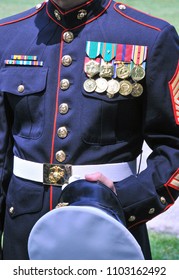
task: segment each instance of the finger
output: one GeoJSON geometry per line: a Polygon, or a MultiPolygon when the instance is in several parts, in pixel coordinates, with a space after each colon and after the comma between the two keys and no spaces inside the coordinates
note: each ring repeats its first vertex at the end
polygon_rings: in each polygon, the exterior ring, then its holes
{"type": "Polygon", "coordinates": [[[89,174],[85,175],[85,179],[88,181],[98,181],[102,183],[111,189],[112,191],[116,193],[116,190],[112,181],[101,173],[99,172],[95,172],[97,173],[89,174]]]}

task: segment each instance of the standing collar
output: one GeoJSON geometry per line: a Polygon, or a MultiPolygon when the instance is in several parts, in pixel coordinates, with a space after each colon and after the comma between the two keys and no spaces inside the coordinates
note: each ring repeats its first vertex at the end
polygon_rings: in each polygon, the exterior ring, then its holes
{"type": "Polygon", "coordinates": [[[47,4],[47,13],[48,15],[55,23],[59,25],[65,29],[71,29],[82,26],[94,20],[100,16],[107,10],[110,5],[112,1],[113,0],[89,0],[82,4],[71,9],[65,11],[61,9],[58,5],[53,2],[53,0],[49,0],[47,4]]]}

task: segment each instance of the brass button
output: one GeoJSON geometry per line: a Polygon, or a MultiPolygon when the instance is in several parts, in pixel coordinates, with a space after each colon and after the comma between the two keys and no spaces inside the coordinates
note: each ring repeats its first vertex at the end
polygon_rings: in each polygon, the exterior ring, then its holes
{"type": "Polygon", "coordinates": [[[23,93],[24,89],[25,89],[24,85],[19,85],[17,89],[19,93],[23,93]]]}
{"type": "Polygon", "coordinates": [[[68,31],[64,33],[63,36],[63,40],[67,43],[69,43],[73,41],[74,37],[73,33],[69,31],[68,31]]]}
{"type": "Polygon", "coordinates": [[[61,138],[66,138],[67,137],[68,131],[66,127],[60,127],[57,131],[58,137],[61,138]]]}
{"type": "Polygon", "coordinates": [[[62,64],[63,66],[67,66],[71,65],[72,61],[72,59],[70,55],[66,55],[62,57],[62,64]]]}
{"type": "Polygon", "coordinates": [[[61,15],[59,11],[58,10],[54,10],[54,14],[57,20],[60,21],[61,21],[61,15]]]}
{"type": "Polygon", "coordinates": [[[70,87],[70,83],[68,79],[62,79],[60,83],[60,87],[62,90],[66,90],[70,87]]]}
{"type": "Polygon", "coordinates": [[[9,212],[12,216],[14,213],[14,207],[10,207],[9,210],[9,212]]]}
{"type": "Polygon", "coordinates": [[[87,15],[87,11],[83,9],[78,11],[77,19],[81,20],[87,15]]]}
{"type": "Polygon", "coordinates": [[[60,103],[59,110],[60,114],[62,114],[63,115],[67,113],[69,109],[68,104],[64,103],[62,103],[61,105],[60,103]]]}
{"type": "Polygon", "coordinates": [[[128,220],[130,222],[134,222],[136,219],[136,217],[134,216],[130,216],[128,220]]]}
{"type": "Polygon", "coordinates": [[[166,204],[166,199],[163,197],[161,197],[160,200],[162,204],[166,204]]]}
{"type": "Polygon", "coordinates": [[[120,10],[125,10],[126,8],[126,6],[122,4],[120,4],[119,7],[120,10]]]}
{"type": "Polygon", "coordinates": [[[60,152],[59,150],[56,154],[56,158],[58,162],[62,162],[65,161],[66,157],[66,155],[64,151],[62,149],[60,152]]]}
{"type": "Polygon", "coordinates": [[[155,212],[155,208],[151,208],[148,213],[150,214],[154,214],[155,212]]]}

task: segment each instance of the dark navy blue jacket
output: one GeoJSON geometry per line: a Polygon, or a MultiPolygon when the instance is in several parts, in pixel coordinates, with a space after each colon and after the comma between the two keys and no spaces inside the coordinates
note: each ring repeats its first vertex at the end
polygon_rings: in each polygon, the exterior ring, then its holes
{"type": "Polygon", "coordinates": [[[170,207],[178,197],[179,191],[179,95],[178,87],[179,77],[179,64],[178,60],[179,48],[178,36],[173,26],[166,22],[110,0],[91,0],[66,12],[60,10],[51,0],[20,14],[0,21],[0,169],[1,205],[0,211],[1,231],[4,231],[4,259],[27,259],[27,241],[31,228],[38,219],[57,204],[61,191],[59,187],[49,187],[33,181],[22,179],[12,175],[13,155],[26,160],[41,163],[58,163],[58,151],[63,151],[63,164],[80,165],[114,163],[130,161],[134,159],[141,153],[144,139],[153,151],[148,160],[148,167],[136,176],[133,175],[121,181],[115,183],[119,199],[122,203],[127,225],[142,246],[143,238],[139,230],[146,222],[170,207]],[[147,46],[146,75],[142,82],[144,93],[139,97],[116,95],[112,98],[108,98],[105,94],[94,92],[90,94],[84,90],[83,84],[87,77],[84,68],[84,60],[86,56],[86,41],[103,42],[128,45],[147,46]],[[30,66],[8,65],[4,62],[11,59],[11,55],[20,55],[37,56],[39,61],[43,61],[43,66],[30,66]],[[62,60],[65,55],[70,55],[72,62],[69,66],[64,66],[62,60]],[[57,133],[59,127],[66,127],[66,137],[59,137],[57,133]],[[73,32],[72,42],[65,42],[64,37],[67,31],[73,32]],[[60,82],[64,79],[68,79],[69,87],[65,90],[60,82]],[[80,10],[85,10],[85,16],[79,17],[80,10]],[[65,112],[60,110],[61,104],[65,104],[65,112]],[[22,91],[18,85],[23,85],[22,91]]]}

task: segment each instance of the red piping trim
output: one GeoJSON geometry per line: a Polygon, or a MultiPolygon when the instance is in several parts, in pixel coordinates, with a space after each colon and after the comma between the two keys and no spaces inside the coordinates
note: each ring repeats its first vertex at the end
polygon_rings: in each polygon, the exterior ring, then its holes
{"type": "Polygon", "coordinates": [[[179,71],[179,60],[178,63],[177,68],[174,75],[170,81],[168,83],[171,97],[173,109],[175,120],[177,125],[179,125],[179,120],[177,116],[175,108],[176,108],[176,105],[174,101],[173,91],[172,84],[176,77],[179,71]]]}
{"type": "MultiPolygon", "coordinates": [[[[60,56],[59,61],[58,78],[58,82],[56,96],[56,105],[54,118],[54,122],[52,138],[51,154],[50,157],[50,163],[53,163],[54,153],[54,144],[56,132],[56,126],[58,110],[58,97],[60,86],[60,81],[61,65],[60,63],[62,55],[63,47],[63,40],[61,40],[60,56]]],[[[105,8],[99,15],[84,23],[69,30],[73,30],[90,22],[96,19],[97,18],[107,10],[112,0],[111,0],[105,8]]],[[[53,188],[54,187],[50,186],[50,203],[49,201],[50,206],[50,210],[54,209],[53,208],[53,188]]],[[[62,25],[61,25],[55,20],[51,16],[48,11],[47,6],[46,7],[46,11],[49,17],[59,25],[64,28],[62,25]]],[[[90,1],[85,4],[92,2],[90,1]]],[[[62,34],[63,35],[64,31],[65,33],[65,29],[62,34]]],[[[78,8],[79,10],[79,7],[78,8]]]]}
{"type": "Polygon", "coordinates": [[[0,24],[0,26],[3,26],[19,22],[29,18],[36,14],[41,10],[43,9],[46,4],[46,2],[44,2],[40,8],[31,14],[16,20],[14,20],[0,24]]]}
{"type": "MultiPolygon", "coordinates": [[[[114,5],[114,9],[123,16],[129,19],[130,20],[142,25],[158,31],[161,31],[161,29],[151,25],[144,23],[133,18],[125,14],[121,11],[119,11],[116,7],[118,4],[119,6],[119,3],[115,3],[114,5]]],[[[147,14],[131,7],[125,4],[125,6],[126,6],[134,10],[144,14],[147,15],[147,14]]],[[[153,18],[155,18],[154,16],[153,18]]]]}
{"type": "MultiPolygon", "coordinates": [[[[60,54],[58,55],[60,55],[59,59],[58,76],[58,82],[56,96],[56,105],[55,109],[54,122],[52,138],[52,143],[51,150],[50,163],[53,163],[54,153],[54,143],[56,132],[56,126],[58,110],[58,97],[60,86],[60,81],[61,67],[61,63],[60,63],[61,61],[63,45],[63,40],[61,40],[60,54]]],[[[63,35],[64,31],[62,34],[63,35]]]]}
{"type": "MultiPolygon", "coordinates": [[[[59,57],[58,75],[58,82],[56,94],[56,103],[55,108],[54,121],[52,137],[52,141],[51,150],[50,161],[51,165],[53,163],[54,155],[54,144],[56,133],[56,127],[58,111],[58,96],[60,87],[60,83],[61,67],[61,61],[63,46],[63,40],[61,40],[61,45],[59,57]]],[[[54,209],[53,208],[53,188],[54,187],[50,186],[50,210],[54,209]]],[[[63,36],[63,33],[62,34],[63,36]]]]}
{"type": "Polygon", "coordinates": [[[174,204],[175,200],[172,195],[168,187],[166,185],[166,189],[173,203],[171,204],[174,204]]]}
{"type": "Polygon", "coordinates": [[[165,209],[164,210],[164,211],[168,210],[172,205],[173,207],[173,204],[168,204],[170,205],[167,205],[165,209]]]}

